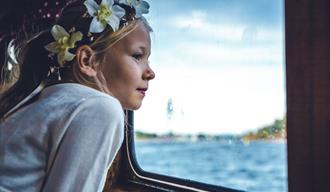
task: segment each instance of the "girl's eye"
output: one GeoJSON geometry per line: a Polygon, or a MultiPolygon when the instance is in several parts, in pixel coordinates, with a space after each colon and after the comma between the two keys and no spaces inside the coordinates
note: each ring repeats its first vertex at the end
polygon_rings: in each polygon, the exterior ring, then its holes
{"type": "Polygon", "coordinates": [[[134,54],[131,56],[137,60],[141,60],[143,55],[139,53],[135,53],[137,54],[134,54]]]}

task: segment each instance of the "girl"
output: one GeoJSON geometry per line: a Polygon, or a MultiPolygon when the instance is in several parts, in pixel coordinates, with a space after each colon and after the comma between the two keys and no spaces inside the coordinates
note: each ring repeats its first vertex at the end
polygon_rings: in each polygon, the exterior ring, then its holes
{"type": "Polygon", "coordinates": [[[150,35],[151,29],[142,14],[148,13],[149,4],[144,1],[134,0],[104,0],[100,3],[90,0],[73,2],[64,8],[60,17],[55,25],[51,29],[43,31],[19,47],[17,54],[18,62],[20,66],[18,80],[0,95],[0,191],[94,191],[102,191],[105,181],[107,171],[120,147],[123,140],[124,130],[124,116],[123,109],[135,110],[140,107],[148,87],[148,82],[156,76],[149,65],[148,60],[150,53],[150,35]]]}

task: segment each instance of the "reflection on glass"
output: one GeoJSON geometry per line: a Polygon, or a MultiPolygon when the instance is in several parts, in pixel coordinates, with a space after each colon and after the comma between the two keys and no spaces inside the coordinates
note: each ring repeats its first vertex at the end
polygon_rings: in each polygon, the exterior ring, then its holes
{"type": "Polygon", "coordinates": [[[285,110],[284,46],[283,0],[268,1],[264,0],[203,0],[179,1],[175,0],[161,1],[149,0],[151,7],[148,19],[153,27],[151,65],[156,73],[156,79],[150,82],[150,87],[141,109],[135,113],[136,151],[139,164],[144,170],[232,188],[254,191],[282,192],[287,190],[285,110]]]}

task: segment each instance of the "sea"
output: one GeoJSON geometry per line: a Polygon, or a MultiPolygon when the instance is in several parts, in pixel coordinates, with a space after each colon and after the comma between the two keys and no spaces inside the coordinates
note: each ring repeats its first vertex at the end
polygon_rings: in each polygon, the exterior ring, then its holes
{"type": "Polygon", "coordinates": [[[215,141],[172,141],[152,140],[140,141],[138,140],[135,145],[135,149],[138,162],[143,170],[150,172],[192,180],[225,187],[235,189],[251,192],[288,192],[287,181],[287,161],[286,144],[285,140],[267,141],[254,141],[250,142],[232,141],[221,142],[215,141]]]}

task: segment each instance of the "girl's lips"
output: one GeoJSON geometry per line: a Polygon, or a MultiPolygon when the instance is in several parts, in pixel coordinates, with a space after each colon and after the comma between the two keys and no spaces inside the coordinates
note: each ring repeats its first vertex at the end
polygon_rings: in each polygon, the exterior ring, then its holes
{"type": "Polygon", "coordinates": [[[147,88],[139,88],[137,89],[144,97],[147,90],[147,88]]]}

